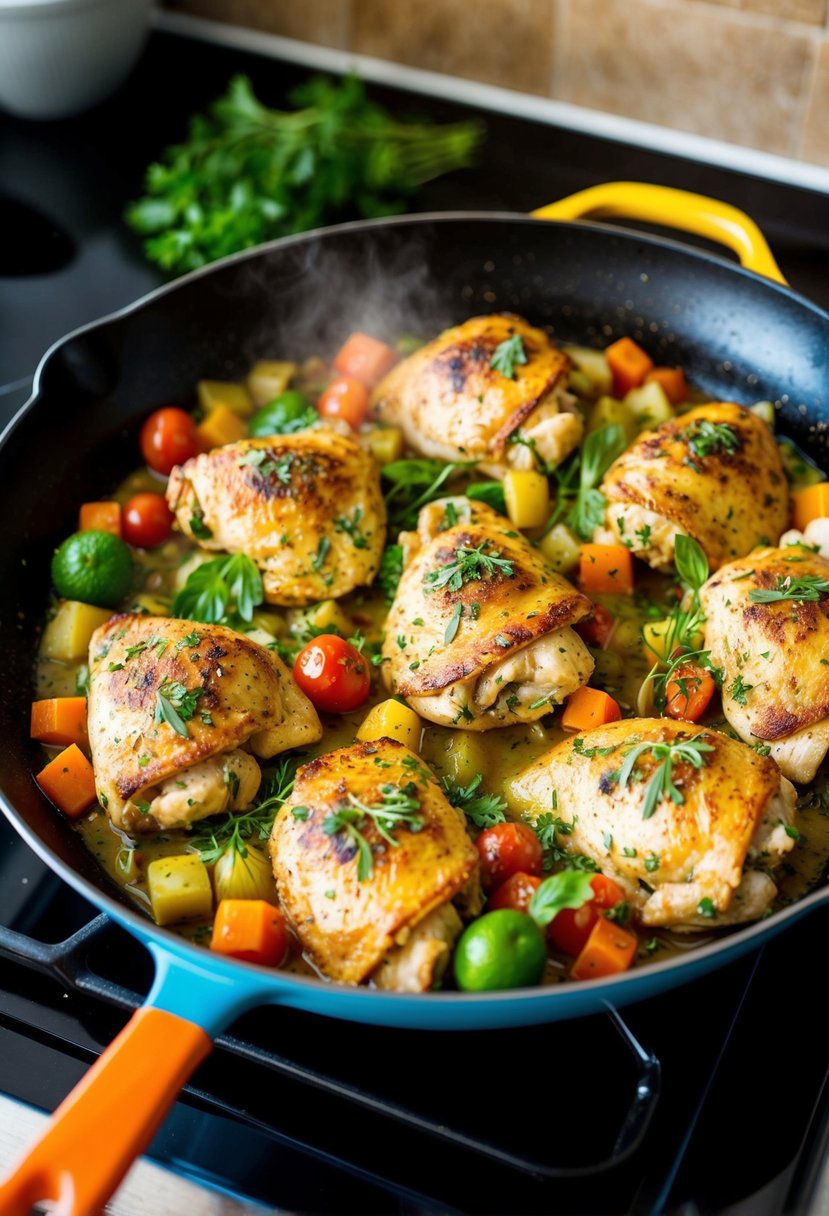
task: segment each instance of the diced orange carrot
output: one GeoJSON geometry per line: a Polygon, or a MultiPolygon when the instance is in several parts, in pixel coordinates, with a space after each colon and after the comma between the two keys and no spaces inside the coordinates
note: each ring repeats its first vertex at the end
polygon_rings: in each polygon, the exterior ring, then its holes
{"type": "Polygon", "coordinates": [[[665,713],[672,718],[695,722],[702,717],[714,693],[716,686],[713,676],[709,670],[692,661],[678,665],[674,670],[671,679],[666,683],[665,694],[666,699],[665,713]]]}
{"type": "Polygon", "coordinates": [[[210,949],[222,954],[268,966],[278,967],[284,962],[288,948],[288,934],[283,913],[276,907],[265,900],[223,899],[219,902],[215,918],[210,949]]]}
{"type": "Polygon", "coordinates": [[[654,366],[653,362],[644,350],[628,337],[623,337],[606,348],[605,353],[613,378],[614,395],[621,398],[631,389],[641,386],[647,374],[654,366]]]}
{"type": "Polygon", "coordinates": [[[616,701],[602,690],[583,686],[570,695],[567,700],[561,723],[563,729],[574,731],[585,730],[621,719],[621,710],[616,701]]]}
{"type": "Polygon", "coordinates": [[[634,584],[633,560],[630,550],[620,545],[611,545],[587,543],[581,545],[579,571],[580,588],[587,594],[600,593],[632,593],[634,584]]]}
{"type": "Polygon", "coordinates": [[[350,335],[333,360],[333,368],[341,374],[358,380],[370,389],[385,375],[398,360],[398,354],[394,349],[382,342],[364,333],[356,332],[350,335]]]}
{"type": "Polygon", "coordinates": [[[93,767],[77,745],[73,743],[47,764],[36,777],[37,782],[45,794],[67,815],[74,818],[83,813],[97,798],[93,767]]]}
{"type": "Polygon", "coordinates": [[[637,936],[601,915],[596,922],[585,945],[572,966],[571,977],[575,979],[585,979],[607,977],[629,969],[635,956],[638,943],[637,936]]]}
{"type": "Polygon", "coordinates": [[[85,696],[41,699],[32,703],[30,737],[46,744],[65,746],[75,743],[84,749],[88,749],[87,719],[87,705],[85,696]]]}
{"type": "Polygon", "coordinates": [[[112,501],[102,501],[98,502],[89,502],[82,505],[79,514],[79,531],[89,531],[93,530],[109,532],[119,537],[121,536],[121,508],[119,503],[112,501]]]}
{"type": "Polygon", "coordinates": [[[661,386],[671,404],[677,405],[687,400],[688,396],[688,386],[682,369],[663,366],[652,367],[645,377],[645,384],[654,381],[661,386]]]}
{"type": "Polygon", "coordinates": [[[792,505],[793,527],[802,530],[813,519],[829,517],[829,482],[818,482],[792,494],[792,505]]]}

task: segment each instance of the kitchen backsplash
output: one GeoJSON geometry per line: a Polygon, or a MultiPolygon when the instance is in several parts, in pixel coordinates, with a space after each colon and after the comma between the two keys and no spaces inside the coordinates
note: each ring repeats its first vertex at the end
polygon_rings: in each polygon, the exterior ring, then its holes
{"type": "Polygon", "coordinates": [[[395,0],[168,0],[170,8],[311,42],[518,90],[829,166],[829,0],[474,0],[417,0],[413,5],[395,0]]]}

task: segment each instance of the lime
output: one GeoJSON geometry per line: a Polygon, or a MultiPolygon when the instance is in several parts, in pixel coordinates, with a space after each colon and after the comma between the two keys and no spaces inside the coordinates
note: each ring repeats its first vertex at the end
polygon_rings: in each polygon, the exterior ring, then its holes
{"type": "Polygon", "coordinates": [[[487,913],[470,924],[457,942],[454,960],[455,978],[460,988],[467,991],[481,991],[516,988],[538,984],[548,956],[543,932],[529,915],[512,909],[502,909],[487,913]]]}
{"type": "Polygon", "coordinates": [[[319,420],[319,415],[304,395],[296,390],[290,390],[281,394],[256,412],[249,421],[249,434],[255,437],[264,437],[279,434],[291,434],[307,428],[319,420]]]}
{"type": "Polygon", "coordinates": [[[133,560],[127,543],[109,532],[90,530],[73,534],[60,545],[53,556],[51,570],[53,584],[61,597],[103,607],[114,607],[130,592],[133,576],[133,560]]]}

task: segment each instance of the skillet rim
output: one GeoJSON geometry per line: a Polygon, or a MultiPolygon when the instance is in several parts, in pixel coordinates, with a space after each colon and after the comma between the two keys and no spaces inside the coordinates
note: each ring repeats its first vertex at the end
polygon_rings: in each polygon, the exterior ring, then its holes
{"type": "MultiPolygon", "coordinates": [[[[350,221],[280,238],[234,253],[162,284],[120,308],[75,328],[54,341],[40,358],[33,377],[31,393],[0,433],[0,463],[9,437],[23,418],[37,406],[44,370],[60,349],[80,336],[136,314],[177,289],[235,263],[259,259],[270,252],[344,233],[454,222],[473,223],[508,223],[531,226],[554,224],[559,230],[579,232],[586,227],[657,249],[665,249],[702,264],[761,283],[829,325],[829,313],[787,284],[777,283],[717,253],[670,238],[598,220],[552,221],[510,211],[441,211],[350,221]]],[[[660,976],[659,992],[684,983],[681,977],[674,986],[666,978],[678,971],[705,972],[739,957],[829,900],[829,882],[763,920],[728,931],[728,935],[669,958],[614,976],[598,980],[477,993],[453,992],[406,993],[382,991],[382,1002],[404,1003],[407,1007],[470,1006],[532,1002],[582,1003],[593,993],[595,1010],[611,1002],[617,990],[635,1001],[637,989],[649,989],[660,976]]],[[[248,962],[223,959],[149,919],[138,908],[116,901],[103,884],[111,882],[102,870],[101,884],[93,883],[55,854],[0,789],[0,810],[37,856],[82,896],[137,938],[159,962],[152,945],[156,942],[166,955],[200,964],[202,969],[233,978],[241,965],[249,978],[265,981],[262,992],[292,990],[331,994],[339,1002],[363,1004],[373,990],[276,970],[248,962]]]]}

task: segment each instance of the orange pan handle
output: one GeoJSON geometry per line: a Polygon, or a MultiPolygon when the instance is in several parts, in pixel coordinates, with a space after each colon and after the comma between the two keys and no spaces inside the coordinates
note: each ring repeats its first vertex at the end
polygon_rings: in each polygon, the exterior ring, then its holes
{"type": "Polygon", "coordinates": [[[28,1216],[36,1203],[49,1200],[55,1204],[54,1216],[93,1216],[101,1210],[137,1156],[146,1148],[186,1080],[211,1050],[212,1040],[202,1028],[160,1008],[142,1007],[135,1015],[56,1111],[44,1135],[0,1188],[0,1212],[5,1216],[28,1216]]]}
{"type": "Polygon", "coordinates": [[[731,249],[745,268],[785,285],[786,281],[761,230],[749,216],[732,205],[700,195],[668,187],[636,182],[609,182],[586,189],[532,212],[534,218],[553,220],[575,220],[592,216],[634,219],[670,227],[710,239],[731,249]]]}

